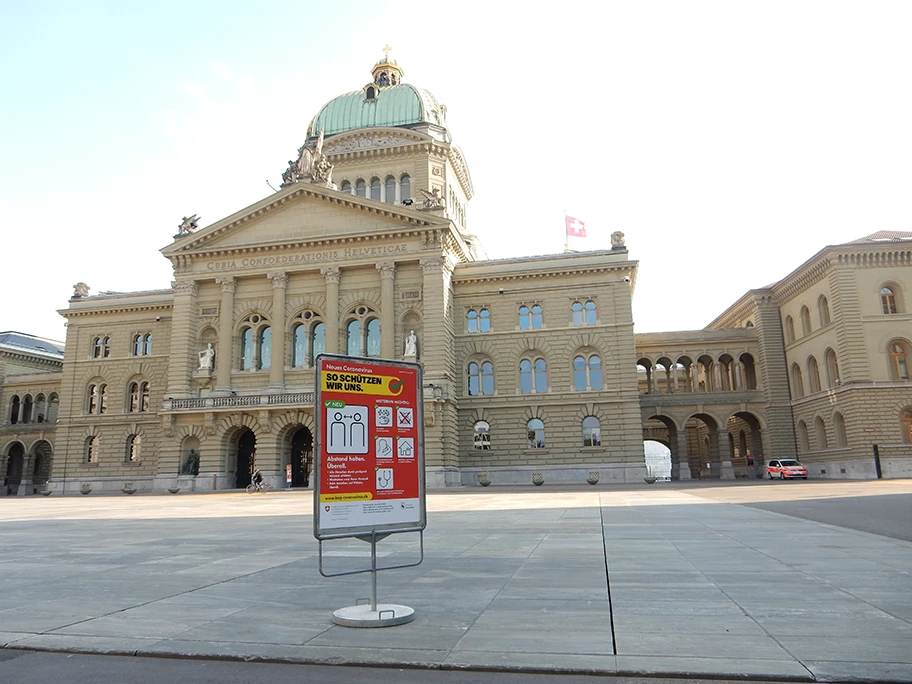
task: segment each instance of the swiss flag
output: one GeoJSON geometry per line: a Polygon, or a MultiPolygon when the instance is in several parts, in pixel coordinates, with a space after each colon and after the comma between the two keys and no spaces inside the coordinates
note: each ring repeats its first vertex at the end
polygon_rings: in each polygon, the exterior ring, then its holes
{"type": "Polygon", "coordinates": [[[567,237],[575,237],[586,238],[585,223],[573,217],[565,216],[566,226],[566,233],[567,237]]]}

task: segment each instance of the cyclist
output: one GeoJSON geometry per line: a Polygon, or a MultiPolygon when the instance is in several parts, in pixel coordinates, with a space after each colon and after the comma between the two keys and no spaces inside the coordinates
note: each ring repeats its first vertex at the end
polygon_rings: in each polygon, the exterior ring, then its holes
{"type": "Polygon", "coordinates": [[[254,472],[252,478],[252,482],[257,490],[262,489],[263,477],[258,467],[254,472]]]}

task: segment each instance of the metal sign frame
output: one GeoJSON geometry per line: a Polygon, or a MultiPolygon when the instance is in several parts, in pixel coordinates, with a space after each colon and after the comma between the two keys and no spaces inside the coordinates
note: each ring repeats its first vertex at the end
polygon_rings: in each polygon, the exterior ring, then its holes
{"type": "Polygon", "coordinates": [[[424,531],[427,522],[425,482],[422,368],[419,363],[331,354],[319,354],[315,360],[315,418],[313,522],[315,538],[321,541],[349,537],[377,540],[391,533],[424,531]],[[343,440],[342,451],[334,451],[337,463],[332,463],[338,471],[351,473],[361,491],[329,491],[323,476],[329,477],[328,460],[333,434],[327,434],[327,411],[344,407],[348,399],[370,404],[364,417],[344,416],[352,419],[347,425],[355,445],[355,427],[363,439],[353,447],[343,440]],[[381,467],[394,478],[397,470],[409,474],[406,488],[417,493],[417,497],[386,495],[379,489],[381,467]],[[377,447],[378,437],[395,441],[395,457],[383,458],[378,466],[377,447]],[[386,426],[378,426],[377,418],[382,407],[392,407],[397,420],[386,426]],[[409,428],[399,426],[398,415],[400,406],[405,409],[411,408],[414,425],[409,428]],[[414,456],[399,459],[400,438],[406,440],[413,438],[414,456]],[[346,525],[330,520],[330,515],[350,515],[355,519],[352,525],[346,525]],[[348,457],[339,454],[357,454],[357,465],[349,469],[348,457]],[[401,508],[377,506],[381,502],[398,503],[401,508]],[[368,484],[365,470],[375,478],[373,484],[368,484]],[[341,406],[328,407],[328,402],[342,402],[341,406]],[[396,516],[408,518],[397,522],[396,516]],[[335,374],[331,381],[325,376],[335,374]]]}

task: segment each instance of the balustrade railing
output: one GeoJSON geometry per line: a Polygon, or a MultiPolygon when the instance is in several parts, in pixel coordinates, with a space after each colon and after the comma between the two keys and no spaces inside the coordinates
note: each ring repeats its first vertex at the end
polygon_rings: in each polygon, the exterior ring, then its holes
{"type": "Polygon", "coordinates": [[[245,395],[238,395],[165,400],[163,407],[165,411],[227,408],[270,405],[309,404],[314,403],[314,392],[295,392],[293,393],[245,395]]]}

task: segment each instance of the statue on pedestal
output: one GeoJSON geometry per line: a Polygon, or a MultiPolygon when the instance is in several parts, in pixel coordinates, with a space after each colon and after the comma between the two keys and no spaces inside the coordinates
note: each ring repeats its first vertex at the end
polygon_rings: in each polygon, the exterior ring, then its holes
{"type": "Polygon", "coordinates": [[[411,330],[405,341],[405,346],[404,357],[417,357],[417,337],[414,330],[411,330]]]}
{"type": "Polygon", "coordinates": [[[198,351],[199,361],[199,370],[212,370],[214,366],[214,361],[215,351],[211,342],[207,344],[207,348],[199,352],[198,351]]]}
{"type": "Polygon", "coordinates": [[[190,449],[189,454],[181,470],[181,475],[191,475],[195,476],[199,474],[199,453],[194,449],[190,449]]]}

